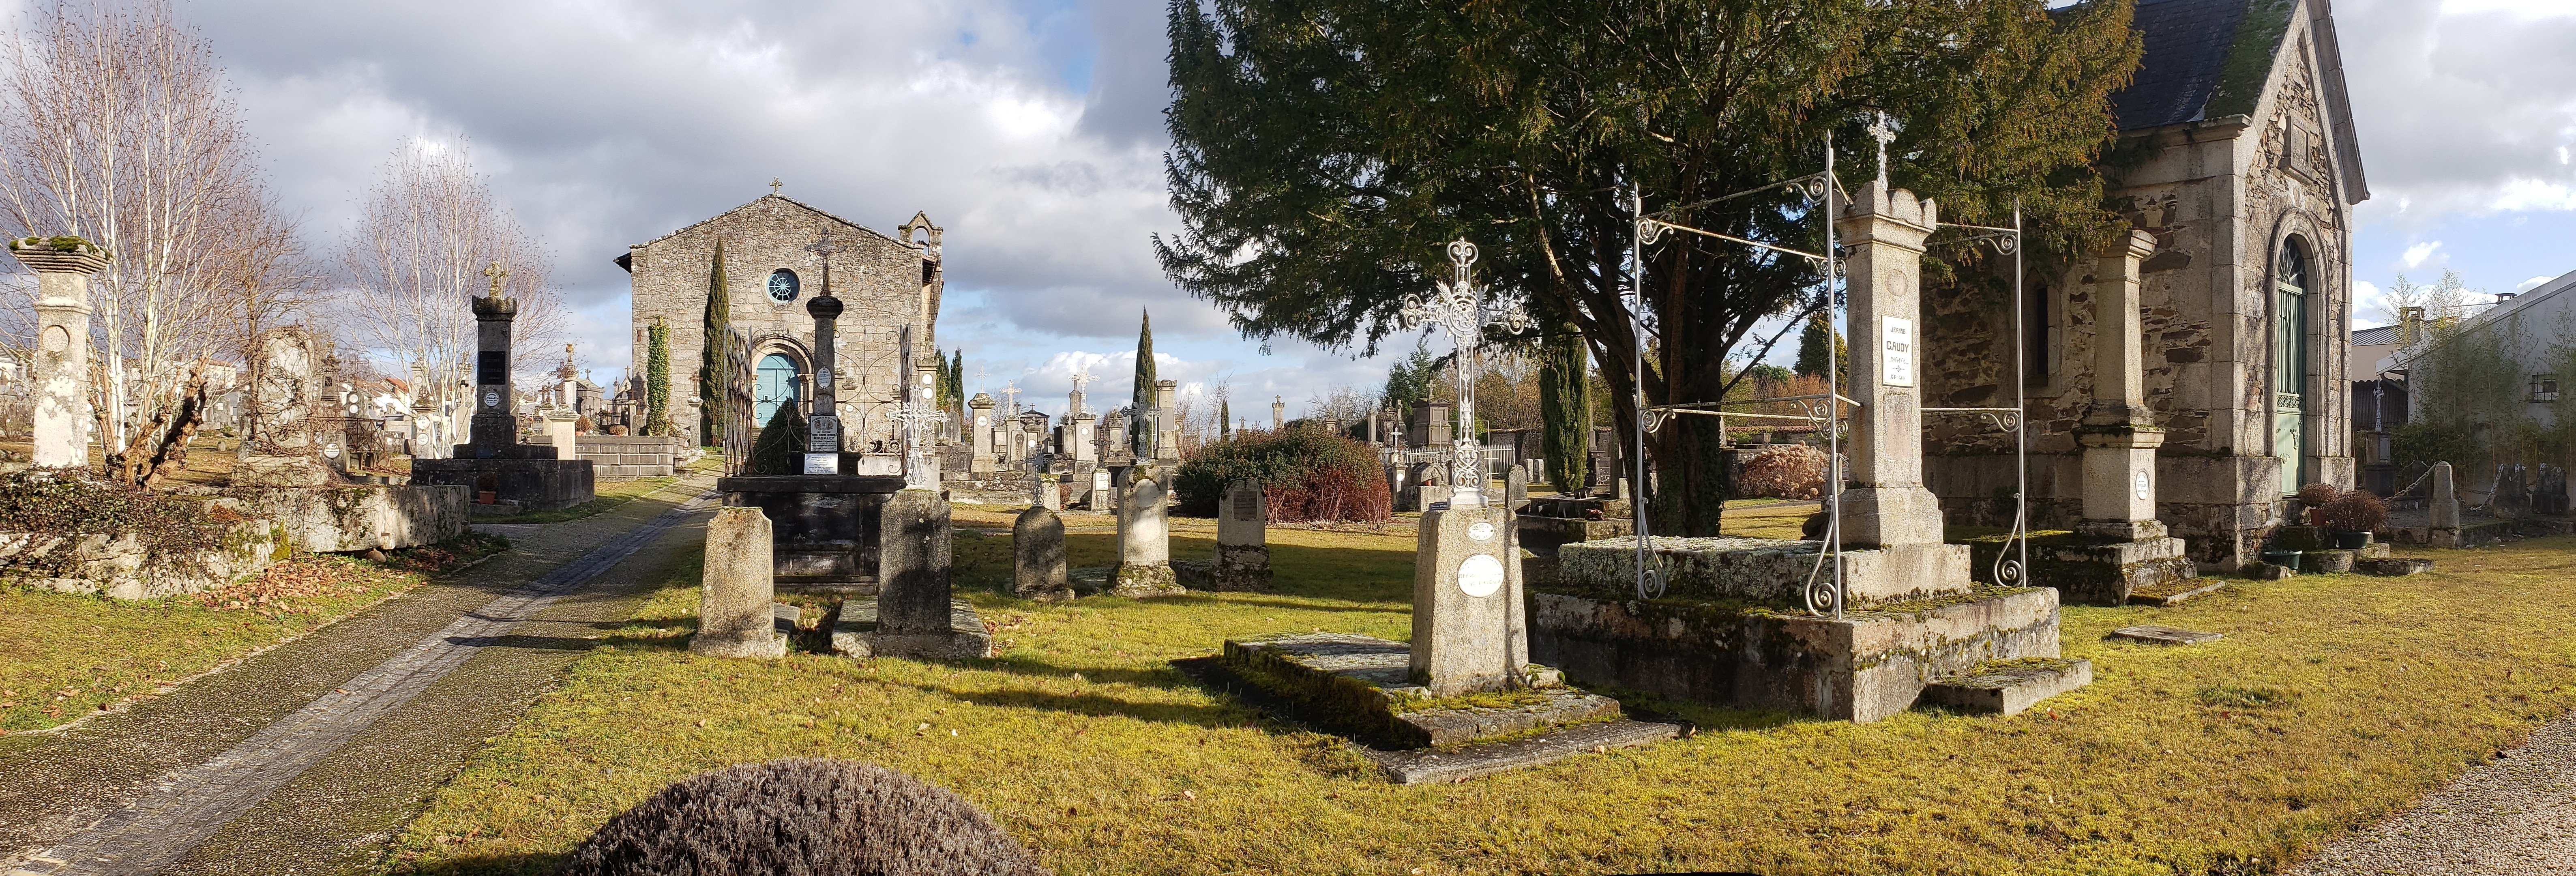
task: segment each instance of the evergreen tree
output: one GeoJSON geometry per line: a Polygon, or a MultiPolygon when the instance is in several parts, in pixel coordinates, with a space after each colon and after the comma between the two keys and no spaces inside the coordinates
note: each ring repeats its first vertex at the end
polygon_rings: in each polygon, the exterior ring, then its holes
{"type": "Polygon", "coordinates": [[[1547,463],[1549,481],[1561,494],[1575,490],[1585,485],[1590,465],[1591,405],[1587,347],[1572,324],[1565,324],[1543,339],[1539,381],[1539,399],[1542,428],[1541,454],[1547,463]]]}
{"type": "Polygon", "coordinates": [[[724,264],[724,242],[720,237],[716,242],[702,324],[702,351],[699,378],[701,420],[699,433],[702,446],[723,447],[725,421],[722,415],[733,376],[728,365],[731,335],[728,285],[724,264]]]}
{"type": "Polygon", "coordinates": [[[1440,360],[1429,353],[1425,344],[1418,343],[1408,359],[1398,360],[1391,365],[1384,391],[1385,402],[1396,407],[1399,417],[1409,417],[1411,406],[1430,400],[1433,393],[1433,386],[1438,377],[1440,360]]]}
{"type": "Polygon", "coordinates": [[[1831,337],[1833,365],[1838,378],[1847,381],[1848,369],[1848,352],[1844,337],[1832,329],[1830,317],[1821,311],[1811,316],[1803,328],[1793,370],[1798,375],[1824,377],[1827,337],[1831,337]]]}
{"type": "Polygon", "coordinates": [[[749,470],[753,474],[776,475],[803,474],[802,461],[810,438],[808,424],[794,401],[780,403],[769,422],[761,429],[752,448],[749,470]]]}
{"type": "Polygon", "coordinates": [[[670,419],[670,378],[669,327],[663,318],[657,317],[648,330],[648,359],[646,393],[647,414],[642,435],[668,436],[674,433],[674,426],[670,419]]]}
{"type": "Polygon", "coordinates": [[[1228,400],[1221,399],[1219,415],[1220,440],[1230,440],[1232,420],[1230,414],[1230,405],[1228,400]]]}
{"type": "Polygon", "coordinates": [[[1138,410],[1149,410],[1158,407],[1157,375],[1153,352],[1149,312],[1144,312],[1142,319],[1136,359],[1133,396],[1132,401],[1138,410]]]}
{"type": "MultiPolygon", "coordinates": [[[[2106,209],[2099,162],[2118,141],[2108,97],[2128,83],[2142,50],[2129,3],[2081,3],[2052,10],[2040,0],[1880,3],[1863,0],[1667,0],[1663,2],[1410,4],[1360,0],[1206,0],[1168,5],[1170,104],[1167,180],[1181,231],[1155,237],[1159,264],[1180,288],[1219,307],[1247,339],[1290,338],[1367,350],[1393,333],[1405,300],[1448,272],[1443,245],[1462,234],[1483,248],[1477,271],[1495,287],[1522,292],[1531,310],[1578,324],[1607,387],[1611,423],[1633,440],[1636,396],[1656,405],[1719,401],[1743,373],[1728,366],[1759,325],[1812,307],[1824,283],[1807,261],[1684,235],[1645,249],[1642,284],[1626,262],[1632,196],[1669,221],[1735,237],[1811,249],[1824,245],[1817,210],[1797,187],[1764,187],[1821,170],[1830,134],[1846,190],[1867,184],[1880,146],[1862,130],[1882,110],[1900,129],[1887,151],[1891,183],[1938,201],[1945,220],[2002,225],[2018,200],[2035,233],[2026,244],[2039,274],[2069,262],[2125,224],[2106,209]],[[1659,342],[1632,331],[1638,307],[1657,318],[1659,342]]],[[[1713,417],[1680,417],[1645,438],[1655,482],[1635,485],[1669,535],[1713,534],[1725,480],[1724,439],[1713,417]]],[[[1925,261],[1925,286],[1989,298],[1993,276],[1974,247],[1944,242],[1925,261]]]]}

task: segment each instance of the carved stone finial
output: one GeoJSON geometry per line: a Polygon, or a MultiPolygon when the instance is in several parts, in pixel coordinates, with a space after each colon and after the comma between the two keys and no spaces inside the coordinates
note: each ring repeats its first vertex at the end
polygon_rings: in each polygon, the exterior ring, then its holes
{"type": "Polygon", "coordinates": [[[496,298],[503,296],[503,281],[509,273],[502,265],[501,261],[495,260],[481,273],[491,279],[490,290],[490,296],[496,298]]]}

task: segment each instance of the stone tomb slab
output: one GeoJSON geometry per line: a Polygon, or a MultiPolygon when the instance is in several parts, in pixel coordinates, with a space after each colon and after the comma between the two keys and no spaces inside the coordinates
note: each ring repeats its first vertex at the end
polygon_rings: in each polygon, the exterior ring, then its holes
{"type": "Polygon", "coordinates": [[[2356,571],[2372,576],[2406,576],[2431,571],[2434,567],[2434,561],[2420,558],[2378,558],[2357,560],[2354,567],[2356,571]]]}
{"type": "MultiPolygon", "coordinates": [[[[1354,634],[1315,633],[1226,642],[1219,664],[1239,678],[1286,704],[1298,717],[1387,749],[1446,748],[1517,736],[1536,731],[1620,720],[1620,704],[1614,699],[1563,687],[1552,672],[1535,680],[1560,685],[1456,699],[1452,705],[1434,699],[1410,678],[1410,648],[1403,643],[1354,634]]],[[[1667,724],[1662,739],[1677,732],[1667,724]]]]}
{"type": "Polygon", "coordinates": [[[992,653],[991,636],[971,604],[961,599],[951,601],[950,630],[944,633],[912,634],[891,634],[878,632],[878,605],[875,599],[854,599],[844,603],[831,635],[833,653],[854,658],[887,656],[935,660],[987,659],[992,653]]]}
{"type": "Polygon", "coordinates": [[[2089,660],[2040,658],[1989,663],[1925,687],[1922,700],[1962,710],[2011,716],[2020,713],[2041,700],[2088,685],[2093,677],[2089,660]]]}
{"type": "Polygon", "coordinates": [[[2177,645],[2197,644],[2219,640],[2224,636],[2219,633],[2194,631],[2158,625],[2141,625],[2119,628],[2109,634],[2108,638],[2123,639],[2154,644],[2177,645]]]}
{"type": "MultiPolygon", "coordinates": [[[[1727,537],[1653,537],[1647,557],[1666,574],[1668,597],[1737,600],[1776,605],[1798,604],[1810,575],[1816,568],[1821,542],[1727,537]]],[[[1907,602],[1965,593],[1972,587],[1967,545],[1930,544],[1847,550],[1842,554],[1852,607],[1907,602]]],[[[1559,576],[1572,586],[1615,591],[1633,589],[1637,541],[1632,535],[1560,546],[1559,576]]]]}

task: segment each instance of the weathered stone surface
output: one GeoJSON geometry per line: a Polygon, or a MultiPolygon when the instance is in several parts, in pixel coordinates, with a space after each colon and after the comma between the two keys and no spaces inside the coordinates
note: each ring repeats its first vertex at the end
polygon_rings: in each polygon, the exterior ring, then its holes
{"type": "Polygon", "coordinates": [[[1013,530],[1014,572],[1013,591],[1022,598],[1037,601],[1060,601],[1074,598],[1074,592],[1068,580],[1064,528],[1061,518],[1053,511],[1040,507],[1032,507],[1018,515],[1013,530]]]}
{"type": "Polygon", "coordinates": [[[218,501],[244,516],[274,520],[294,548],[320,553],[351,552],[373,549],[388,550],[438,543],[464,534],[470,521],[471,490],[465,487],[426,485],[347,485],[304,489],[270,488],[235,488],[223,490],[218,501]]]}
{"type": "Polygon", "coordinates": [[[1480,691],[1507,689],[1521,684],[1517,668],[1529,662],[1518,557],[1511,545],[1510,514],[1499,507],[1479,507],[1426,513],[1419,524],[1413,601],[1412,672],[1435,696],[1444,697],[1480,691]]]}
{"type": "Polygon", "coordinates": [[[1985,664],[1926,687],[1923,692],[1924,701],[1967,711],[2009,715],[2018,714],[2041,700],[2088,685],[2093,677],[2089,660],[2060,658],[2019,660],[1985,664]]]}
{"type": "Polygon", "coordinates": [[[252,518],[227,525],[218,544],[197,547],[149,543],[133,532],[72,535],[0,533],[0,584],[71,593],[98,593],[117,600],[143,600],[222,588],[243,581],[292,552],[288,537],[273,521],[252,518]]]}
{"type": "Polygon", "coordinates": [[[879,602],[870,598],[845,601],[830,639],[836,654],[855,658],[894,657],[929,660],[961,660],[991,657],[991,636],[970,603],[963,600],[950,600],[942,629],[924,633],[898,633],[885,630],[879,620],[879,602]]]}
{"type": "MultiPolygon", "coordinates": [[[[2018,582],[1997,581],[1997,563],[2009,545],[2004,535],[1965,539],[1972,554],[1969,568],[1978,580],[1990,583],[2026,583],[2057,588],[2066,604],[2114,605],[2129,604],[2135,594],[2190,589],[2188,582],[2197,578],[2197,567],[2182,540],[2168,537],[2136,541],[2105,541],[2079,533],[2046,532],[2030,534],[2027,553],[2030,566],[2018,582]]],[[[2014,558],[2022,554],[2015,545],[2014,558]]]]}
{"type": "Polygon", "coordinates": [[[891,495],[883,506],[880,545],[878,620],[881,632],[904,634],[930,634],[948,631],[952,596],[950,576],[953,552],[950,505],[928,490],[904,490],[891,495]]]}
{"type": "Polygon", "coordinates": [[[32,464],[49,467],[78,467],[88,465],[88,450],[94,421],[88,389],[92,345],[89,276],[109,265],[107,254],[93,247],[68,252],[52,250],[49,244],[32,244],[26,248],[11,247],[14,256],[37,275],[35,341],[30,359],[30,382],[36,394],[33,410],[32,464]]]}
{"type": "Polygon", "coordinates": [[[1614,718],[1621,714],[1617,700],[1553,685],[1527,692],[1526,702],[1494,707],[1442,706],[1425,702],[1435,694],[1411,678],[1411,649],[1402,643],[1353,634],[1313,633],[1226,642],[1220,661],[1243,679],[1297,706],[1303,718],[1396,749],[1456,745],[1540,728],[1614,718]]]}
{"type": "Polygon", "coordinates": [[[593,464],[586,460],[561,460],[552,458],[552,447],[517,445],[509,449],[529,451],[526,455],[483,458],[414,459],[411,478],[414,484],[465,487],[474,493],[473,501],[481,503],[481,492],[492,492],[496,501],[520,503],[522,509],[529,512],[558,510],[591,501],[596,497],[593,464]]]}
{"type": "Polygon", "coordinates": [[[721,507],[707,526],[698,627],[688,646],[693,653],[742,658],[776,658],[784,655],[787,641],[776,631],[770,542],[771,524],[757,508],[721,507]]]}
{"type": "Polygon", "coordinates": [[[1646,745],[1687,735],[1685,724],[1627,720],[1611,720],[1573,726],[1535,738],[1455,749],[1426,749],[1386,752],[1364,751],[1393,783],[1401,785],[1463,782],[1470,779],[1514,769],[1547,764],[1578,755],[1646,745]]]}
{"type": "Polygon", "coordinates": [[[730,476],[717,481],[727,506],[760,508],[774,524],[773,552],[779,586],[790,591],[842,593],[868,595],[878,593],[882,520],[888,500],[904,486],[901,476],[820,475],[730,476]]]}
{"type": "Polygon", "coordinates": [[[1803,611],[1744,607],[1739,601],[1670,598],[1644,602],[1537,591],[1530,595],[1530,644],[1534,660],[1563,668],[1569,678],[1587,684],[1637,688],[1670,697],[1737,707],[1778,709],[1858,722],[1874,721],[1910,708],[1926,685],[1990,661],[2059,656],[2057,593],[2047,588],[1979,588],[1969,593],[1845,612],[1842,618],[1810,616],[1803,611]]]}
{"type": "Polygon", "coordinates": [[[2342,573],[2352,571],[2358,551],[2329,549],[2305,551],[2302,557],[2301,571],[2309,573],[2342,573]]]}
{"type": "Polygon", "coordinates": [[[2402,576],[2431,571],[2434,567],[2434,561],[2420,558],[2378,558],[2355,561],[2355,569],[2361,573],[2376,576],[2402,576]]]}
{"type": "Polygon", "coordinates": [[[2214,641],[2223,638],[2223,634],[2187,630],[2159,625],[2140,625],[2115,629],[2108,637],[2156,644],[2185,645],[2214,641]]]}
{"type": "Polygon", "coordinates": [[[1266,543],[1267,510],[1265,492],[1257,481],[1241,480],[1230,485],[1219,507],[1216,552],[1205,589],[1225,591],[1268,591],[1272,586],[1270,556],[1266,543]]]}
{"type": "MultiPolygon", "coordinates": [[[[1768,539],[1655,537],[1648,557],[1666,574],[1668,597],[1744,600],[1778,607],[1803,606],[1805,584],[1817,566],[1819,542],[1768,539]]],[[[1968,546],[1934,544],[1848,550],[1843,553],[1850,607],[1909,601],[1967,592],[1971,586],[1968,546]]],[[[1607,595],[1633,592],[1637,541],[1631,536],[1560,546],[1560,580],[1566,585],[1607,595]]]]}
{"type": "Polygon", "coordinates": [[[2139,589],[2131,592],[2129,599],[2130,604],[2170,606],[2224,589],[2229,586],[2227,580],[2214,578],[2189,578],[2170,581],[2159,587],[2139,589]]]}
{"type": "Polygon", "coordinates": [[[1120,492],[1116,514],[1121,561],[1112,572],[1112,592],[1123,597],[1144,598],[1181,595],[1185,593],[1169,563],[1168,492],[1162,481],[1169,476],[1150,464],[1140,464],[1131,469],[1129,482],[1120,492]]]}

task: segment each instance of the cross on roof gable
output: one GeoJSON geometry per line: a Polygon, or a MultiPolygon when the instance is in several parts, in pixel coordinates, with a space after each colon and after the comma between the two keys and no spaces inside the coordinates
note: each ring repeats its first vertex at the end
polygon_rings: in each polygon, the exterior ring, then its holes
{"type": "MultiPolygon", "coordinates": [[[[717,215],[691,224],[648,241],[630,246],[630,250],[657,244],[750,209],[772,200],[784,203],[878,240],[915,249],[920,248],[798,200],[779,194],[767,194],[717,215]]],[[[615,261],[622,267],[629,267],[630,257],[622,254],[615,261]]]]}

